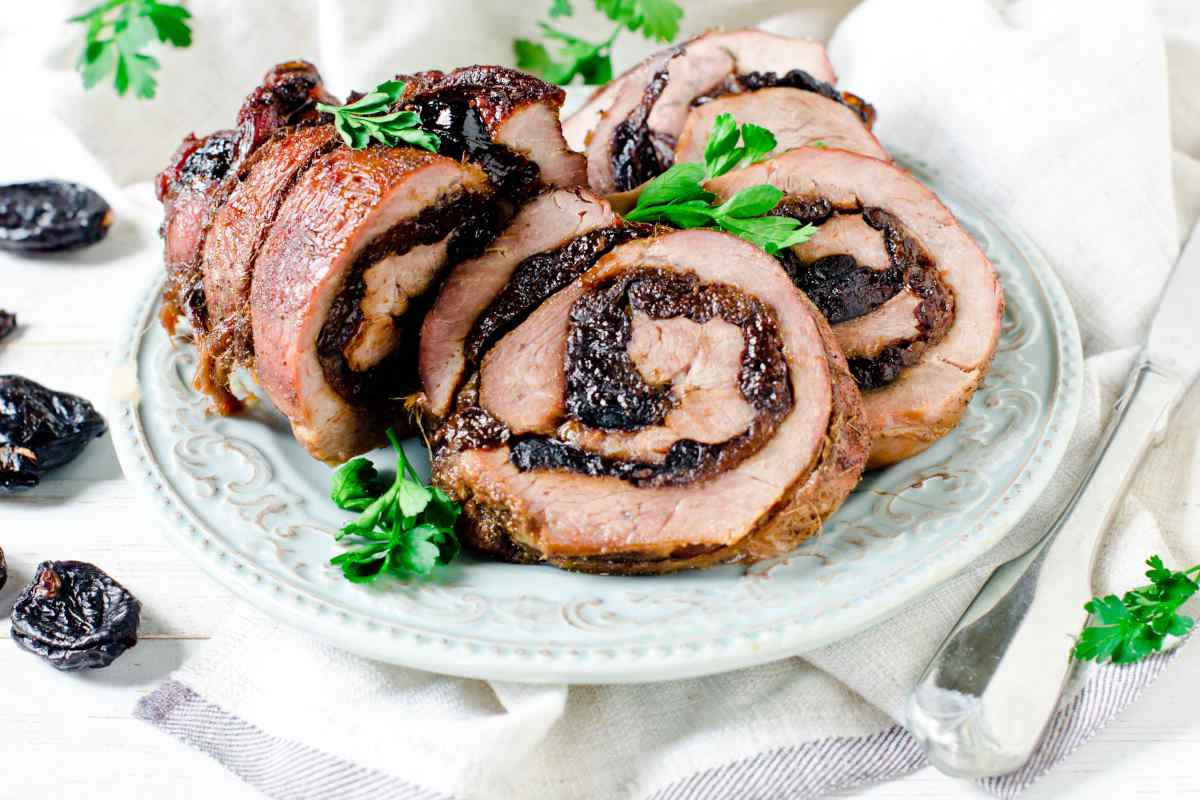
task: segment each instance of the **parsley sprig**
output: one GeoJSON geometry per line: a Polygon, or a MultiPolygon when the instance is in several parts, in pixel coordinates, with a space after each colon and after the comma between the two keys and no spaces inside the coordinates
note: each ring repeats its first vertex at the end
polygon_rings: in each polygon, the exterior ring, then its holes
{"type": "Polygon", "coordinates": [[[378,85],[369,93],[351,103],[339,106],[322,103],[317,103],[316,110],[333,115],[335,128],[345,143],[353,149],[363,149],[373,140],[390,147],[406,143],[436,153],[441,144],[439,136],[420,127],[420,117],[416,112],[391,110],[402,95],[405,84],[399,81],[387,81],[378,85]]]}
{"type": "Polygon", "coordinates": [[[155,97],[157,82],[154,74],[160,67],[158,60],[142,51],[155,40],[179,48],[189,47],[192,41],[192,33],[187,21],[191,16],[185,7],[151,0],[108,0],[68,20],[86,26],[85,45],[76,66],[82,77],[85,88],[90,89],[112,75],[115,91],[123,97],[130,88],[137,97],[149,99],[155,97]]]}
{"type": "MultiPolygon", "coordinates": [[[[545,38],[557,44],[558,58],[553,58],[545,44],[524,39],[514,40],[514,50],[519,68],[538,74],[552,83],[567,85],[579,75],[586,84],[600,84],[608,82],[613,76],[611,57],[612,47],[622,30],[640,33],[648,39],[666,43],[676,38],[683,9],[672,0],[594,0],[596,8],[617,24],[611,34],[600,42],[591,42],[564,31],[547,22],[539,22],[545,38]]],[[[551,0],[549,18],[556,19],[573,16],[574,10],[570,0],[551,0]]]]}
{"type": "Polygon", "coordinates": [[[461,507],[439,488],[424,485],[408,461],[395,431],[389,428],[386,434],[397,455],[396,477],[389,487],[369,459],[360,457],[347,462],[333,474],[330,497],[339,508],[359,512],[359,517],[342,527],[336,538],[340,541],[351,536],[359,546],[331,559],[330,563],[341,568],[345,578],[356,583],[369,583],[386,574],[398,576],[428,575],[436,565],[450,563],[461,549],[453,528],[461,507]]]}
{"type": "Polygon", "coordinates": [[[1174,571],[1167,568],[1159,556],[1153,556],[1146,562],[1150,569],[1145,573],[1152,583],[1119,596],[1095,597],[1084,608],[1102,624],[1088,626],[1082,632],[1073,652],[1075,659],[1101,661],[1110,660],[1114,663],[1133,663],[1161,649],[1167,636],[1184,636],[1194,627],[1194,618],[1178,613],[1178,609],[1200,589],[1200,585],[1192,575],[1200,572],[1200,564],[1185,571],[1174,571]]]}
{"type": "Polygon", "coordinates": [[[681,228],[716,228],[738,236],[773,255],[785,249],[808,241],[816,231],[815,227],[785,216],[767,216],[784,197],[781,190],[766,183],[745,188],[719,205],[711,205],[717,196],[703,187],[703,181],[760,161],[774,150],[778,141],[768,129],[752,124],[738,126],[731,114],[721,114],[715,120],[706,145],[703,164],[690,162],[676,164],[645,185],[634,208],[625,216],[629,221],[666,223],[681,228]]]}

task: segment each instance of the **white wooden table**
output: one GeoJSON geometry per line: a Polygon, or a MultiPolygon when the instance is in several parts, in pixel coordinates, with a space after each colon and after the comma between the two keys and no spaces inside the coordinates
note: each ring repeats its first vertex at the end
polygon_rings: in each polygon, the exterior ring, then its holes
{"type": "MultiPolygon", "coordinates": [[[[0,593],[0,685],[0,751],[4,767],[0,796],[118,798],[254,797],[258,794],[206,757],[130,717],[134,703],[206,643],[237,600],[170,547],[123,477],[108,437],[91,444],[80,459],[55,473],[33,492],[0,500],[0,541],[9,562],[9,581],[0,593]],[[140,643],[106,670],[61,674],[11,643],[8,616],[14,597],[43,559],[79,559],[95,563],[126,585],[144,604],[140,643]]],[[[69,258],[31,260],[0,256],[0,307],[17,312],[22,329],[0,346],[0,373],[20,373],[54,388],[79,393],[103,406],[109,396],[109,341],[144,280],[146,267],[122,256],[145,233],[119,223],[107,242],[69,258]]],[[[1077,753],[1031,794],[1030,798],[1200,795],[1200,692],[1195,692],[1200,646],[1192,646],[1129,713],[1077,753]]],[[[957,798],[985,796],[968,785],[928,770],[860,794],[872,798],[957,798]]]]}
{"type": "MultiPolygon", "coordinates": [[[[93,443],[79,460],[51,475],[37,490],[0,501],[0,543],[9,561],[9,579],[0,594],[0,797],[173,798],[214,797],[235,800],[260,796],[208,758],[130,716],[135,703],[202,647],[238,601],[171,548],[123,476],[108,438],[93,443]],[[14,597],[44,559],[79,559],[95,563],[126,585],[144,604],[140,643],[106,670],[61,674],[11,643],[8,617],[14,597]]],[[[0,345],[0,373],[19,373],[54,388],[75,392],[103,405],[109,395],[109,343],[142,285],[148,265],[128,256],[153,232],[119,221],[106,243],[68,258],[27,260],[0,256],[0,308],[17,312],[22,330],[0,345]]],[[[1194,679],[1200,669],[1200,644],[1193,644],[1126,714],[1070,758],[1026,796],[1030,798],[1200,797],[1200,696],[1194,679]]],[[[5,124],[0,159],[0,182],[52,174],[65,149],[74,149],[72,162],[84,166],[90,159],[77,143],[47,137],[44,129],[26,118],[25,124],[5,124]]],[[[981,798],[987,795],[927,768],[905,779],[856,794],[868,798],[981,798]]],[[[5,23],[34,32],[35,24],[20,25],[21,11],[55,35],[66,13],[56,2],[6,9],[5,23]]],[[[41,63],[40,49],[29,34],[7,38],[10,67],[41,63]]],[[[35,77],[6,72],[20,92],[36,96],[35,77]]],[[[93,182],[102,172],[84,169],[72,176],[93,182]]],[[[154,205],[147,190],[134,200],[147,210],[154,205]]],[[[851,0],[836,0],[830,4],[845,10],[851,0]]]]}

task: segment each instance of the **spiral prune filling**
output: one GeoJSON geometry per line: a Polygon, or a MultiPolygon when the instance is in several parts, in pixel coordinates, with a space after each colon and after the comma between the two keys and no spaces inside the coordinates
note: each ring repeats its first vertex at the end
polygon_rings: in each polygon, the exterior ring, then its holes
{"type": "Polygon", "coordinates": [[[420,322],[436,295],[437,281],[419,296],[411,298],[405,314],[391,319],[400,332],[399,345],[380,362],[366,369],[353,369],[346,356],[347,347],[357,334],[364,319],[362,304],[366,290],[365,274],[371,266],[388,257],[404,255],[419,246],[430,246],[447,239],[446,264],[478,255],[494,237],[500,224],[499,214],[492,198],[471,193],[462,193],[426,209],[416,216],[401,222],[374,239],[356,259],[330,309],[317,340],[317,354],[327,381],[346,401],[363,406],[377,405],[386,400],[399,404],[403,396],[415,390],[416,359],[420,322]]]}
{"type": "Polygon", "coordinates": [[[873,124],[876,115],[874,107],[859,97],[849,92],[840,92],[831,84],[818,80],[805,70],[793,69],[781,75],[774,72],[752,72],[730,76],[719,86],[692,101],[692,106],[699,106],[728,95],[756,91],[769,88],[791,88],[815,93],[846,106],[855,112],[867,127],[873,124]]]}
{"type": "Polygon", "coordinates": [[[611,154],[614,178],[618,191],[629,190],[657,176],[667,169],[674,161],[675,137],[651,129],[648,124],[649,115],[668,84],[670,62],[684,52],[683,46],[678,46],[671,51],[661,67],[652,76],[645,87],[639,105],[614,130],[611,154]]]}
{"type": "Polygon", "coordinates": [[[890,263],[881,269],[859,264],[851,254],[831,254],[809,261],[802,260],[793,250],[780,251],[778,257],[793,283],[804,292],[833,326],[870,314],[905,290],[919,298],[913,311],[916,334],[913,338],[888,344],[871,357],[853,357],[848,358],[851,374],[862,390],[881,389],[897,379],[905,369],[917,363],[925,351],[944,337],[954,320],[953,296],[940,278],[935,264],[925,249],[907,233],[894,215],[880,208],[835,209],[827,199],[786,198],[773,213],[788,216],[819,226],[839,215],[859,215],[869,227],[879,232],[890,263]]]}
{"type": "Polygon", "coordinates": [[[565,359],[565,424],[596,433],[635,432],[662,425],[677,403],[669,382],[650,384],[629,355],[635,313],[651,320],[687,320],[702,325],[717,319],[734,326],[742,335],[737,390],[754,412],[745,430],[721,442],[703,442],[683,437],[673,442],[660,461],[623,458],[592,451],[559,437],[530,434],[513,437],[505,426],[475,403],[473,392],[463,393],[467,401],[442,430],[439,446],[455,449],[509,445],[511,462],[521,471],[555,469],[595,476],[617,477],[638,486],[684,485],[729,470],[760,450],[794,406],[780,333],[773,315],[761,302],[729,284],[701,283],[694,274],[639,268],[612,278],[581,296],[571,308],[565,359]]]}
{"type": "Polygon", "coordinates": [[[560,248],[530,256],[517,265],[508,283],[476,321],[464,344],[467,360],[477,365],[489,348],[502,336],[514,327],[545,299],[568,285],[596,263],[602,256],[621,244],[653,234],[653,226],[624,224],[593,230],[575,238],[560,248]]]}

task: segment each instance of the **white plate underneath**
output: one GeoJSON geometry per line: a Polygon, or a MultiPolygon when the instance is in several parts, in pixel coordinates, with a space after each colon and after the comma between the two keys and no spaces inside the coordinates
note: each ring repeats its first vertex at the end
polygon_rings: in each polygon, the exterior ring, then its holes
{"type": "MultiPolygon", "coordinates": [[[[110,425],[126,475],[143,490],[166,522],[165,533],[204,569],[241,597],[296,628],[363,655],[421,669],[482,678],[534,682],[608,683],[664,680],[731,670],[793,655],[846,637],[886,617],[960,571],[1004,536],[1052,477],[1069,440],[1079,408],[1082,378],[1079,337],[1069,303],[1044,258],[1009,226],[999,225],[956,197],[934,176],[917,173],[940,194],[998,267],[1009,307],[995,363],[956,431],[916,458],[868,476],[820,534],[785,559],[751,568],[733,566],[664,577],[584,576],[547,567],[507,565],[466,557],[433,579],[363,586],[347,583],[327,561],[338,551],[330,535],[349,518],[327,499],[330,468],[311,460],[293,440],[284,419],[267,406],[242,419],[206,415],[206,400],[191,388],[194,348],[168,339],[156,318],[161,283],[156,280],[139,299],[115,356],[124,369],[136,369],[141,402],[121,402],[110,425]]],[[[416,440],[407,443],[410,458],[428,464],[416,440]]]]}

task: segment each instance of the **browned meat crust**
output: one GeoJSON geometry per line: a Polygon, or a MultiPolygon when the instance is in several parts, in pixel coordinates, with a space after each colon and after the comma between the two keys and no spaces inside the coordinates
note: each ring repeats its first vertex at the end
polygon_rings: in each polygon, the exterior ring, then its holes
{"type": "MultiPolygon", "coordinates": [[[[316,112],[317,102],[337,103],[324,89],[315,67],[305,62],[290,62],[274,67],[241,106],[236,127],[201,139],[189,135],[158,179],[158,194],[164,205],[164,234],[167,276],[161,320],[173,335],[178,317],[187,317],[199,354],[195,386],[212,397],[214,409],[223,414],[238,412],[242,404],[229,388],[230,374],[240,366],[258,370],[253,317],[275,311],[252,302],[258,261],[272,231],[285,226],[307,242],[321,226],[315,219],[287,220],[279,217],[294,189],[317,164],[344,147],[326,115],[316,112]]],[[[515,70],[476,66],[448,73],[430,72],[409,76],[401,104],[418,111],[427,125],[442,136],[441,154],[459,162],[474,182],[478,167],[484,169],[496,192],[472,192],[468,205],[425,209],[426,223],[413,228],[400,224],[383,239],[393,256],[450,243],[443,255],[417,255],[425,289],[404,300],[403,350],[380,362],[378,351],[389,339],[379,320],[365,322],[354,304],[368,295],[362,282],[367,263],[351,268],[346,289],[330,300],[337,332],[324,332],[322,361],[329,383],[343,399],[367,407],[369,398],[417,388],[394,377],[414,374],[416,328],[440,281],[443,258],[452,263],[477,253],[492,237],[501,217],[544,185],[582,183],[584,159],[564,146],[557,113],[565,95],[561,89],[515,70]],[[356,347],[362,362],[351,369],[342,352],[356,347]]],[[[336,200],[344,191],[345,174],[335,174],[321,190],[336,200]]],[[[388,267],[417,280],[408,266],[388,267]]]]}
{"type": "Polygon", "coordinates": [[[341,462],[380,443],[387,423],[405,430],[405,415],[397,413],[396,381],[415,380],[412,369],[385,376],[389,357],[408,352],[422,313],[418,300],[434,288],[460,233],[474,246],[487,242],[492,232],[476,239],[471,212],[490,208],[491,186],[479,168],[421,150],[372,146],[361,150],[339,148],[319,158],[302,175],[284,201],[257,258],[250,298],[257,378],[277,407],[290,418],[295,436],[317,459],[341,462]],[[356,334],[366,322],[358,314],[365,269],[391,264],[380,302],[390,321],[382,346],[385,350],[359,370],[351,371],[346,362],[347,333],[356,334]],[[403,295],[388,299],[396,286],[416,280],[403,295]]]}
{"type": "Polygon", "coordinates": [[[815,209],[822,214],[816,236],[783,257],[800,286],[814,293],[827,312],[838,310],[821,298],[852,287],[836,284],[854,272],[838,270],[835,283],[816,288],[803,272],[838,258],[878,270],[900,270],[904,291],[876,308],[861,307],[862,314],[834,321],[835,336],[852,330],[855,340],[838,338],[849,351],[857,344],[869,352],[852,353],[850,367],[862,387],[873,440],[869,468],[881,467],[923,451],[956,426],[966,405],[987,372],[995,352],[1003,316],[1004,298],[995,270],[978,246],[933,193],[896,166],[844,150],[801,148],[710,181],[708,188],[725,198],[750,185],[769,183],[784,191],[783,213],[800,216],[815,209]],[[886,336],[868,337],[875,323],[886,326],[886,336]],[[895,331],[894,324],[907,313],[907,329],[895,331]],[[907,303],[887,312],[896,300],[907,303]]]}
{"type": "MultiPolygon", "coordinates": [[[[526,340],[541,343],[564,323],[573,343],[585,327],[604,316],[606,330],[623,333],[614,339],[579,342],[575,352],[598,362],[573,363],[569,354],[562,366],[537,353],[535,369],[566,372],[564,405],[546,422],[553,427],[565,415],[570,429],[604,430],[620,439],[662,424],[663,407],[641,420],[637,398],[657,396],[633,376],[610,396],[604,387],[630,369],[624,349],[631,347],[628,326],[609,312],[631,303],[629,313],[670,326],[706,324],[710,320],[741,320],[741,396],[758,410],[746,434],[708,447],[718,458],[691,462],[679,455],[705,451],[698,442],[678,440],[659,465],[637,463],[589,451],[552,436],[515,433],[505,421],[509,404],[491,405],[479,382],[489,380],[489,361],[458,395],[457,410],[435,435],[434,481],[464,505],[463,530],[468,545],[488,555],[520,563],[545,563],[567,569],[599,573],[658,574],[734,561],[747,563],[784,554],[814,533],[857,484],[871,440],[859,393],[828,325],[807,300],[769,276],[760,284],[773,300],[762,302],[734,287],[708,282],[717,276],[779,269],[747,245],[719,234],[692,232],[633,242],[617,248],[574,284],[551,297],[522,324],[536,326],[526,340]],[[716,505],[731,509],[744,498],[720,495],[743,481],[759,484],[783,461],[788,480],[771,502],[751,510],[748,527],[720,533],[704,529],[724,524],[701,509],[716,505]],[[717,244],[716,259],[748,260],[740,272],[737,263],[699,279],[682,266],[655,273],[684,252],[692,265],[717,244]],[[621,509],[656,529],[655,512],[670,524],[636,543],[625,538],[621,509]],[[788,368],[823,377],[827,389],[779,382],[770,365],[783,366],[786,351],[788,368]],[[780,421],[791,418],[787,442],[813,442],[780,461],[782,450],[766,451],[780,421]],[[774,325],[804,324],[808,332],[786,331],[789,348],[769,346],[774,325]],[[618,412],[590,416],[572,405],[572,397],[618,412]],[[558,306],[572,309],[569,322],[559,322],[558,306]],[[788,386],[800,386],[804,396],[793,402],[788,386]],[[818,429],[804,416],[823,413],[818,429]],[[598,520],[585,510],[599,500],[598,520]],[[656,243],[685,235],[672,247],[656,243]],[[682,510],[697,499],[703,502],[696,510],[682,510]],[[570,385],[572,370],[584,383],[570,385]]],[[[509,358],[498,353],[522,353],[522,345],[506,346],[503,339],[486,358],[509,358]]],[[[506,393],[523,413],[529,409],[519,386],[506,393]]],[[[529,386],[547,385],[535,374],[524,379],[529,386]]],[[[665,347],[671,332],[666,327],[657,348],[665,347]]],[[[513,374],[510,364],[505,363],[499,379],[513,374]]]]}
{"type": "Polygon", "coordinates": [[[522,107],[529,104],[548,102],[558,109],[565,100],[565,90],[522,71],[503,67],[486,65],[473,65],[448,72],[430,71],[397,77],[407,82],[401,102],[405,104],[419,104],[423,99],[441,94],[450,89],[468,92],[474,101],[474,106],[486,126],[495,135],[504,121],[522,107]]]}
{"type": "MultiPolygon", "coordinates": [[[[177,318],[185,316],[196,333],[208,330],[209,317],[203,282],[202,256],[205,239],[216,213],[232,193],[252,155],[280,128],[317,120],[316,102],[337,102],[325,90],[314,65],[297,60],[274,66],[241,106],[236,129],[219,131],[200,139],[189,133],[173,156],[168,167],[156,179],[156,194],[164,206],[164,256],[167,278],[161,315],[164,326],[173,335],[177,318]]],[[[210,384],[206,374],[198,385],[210,384]]]]}

